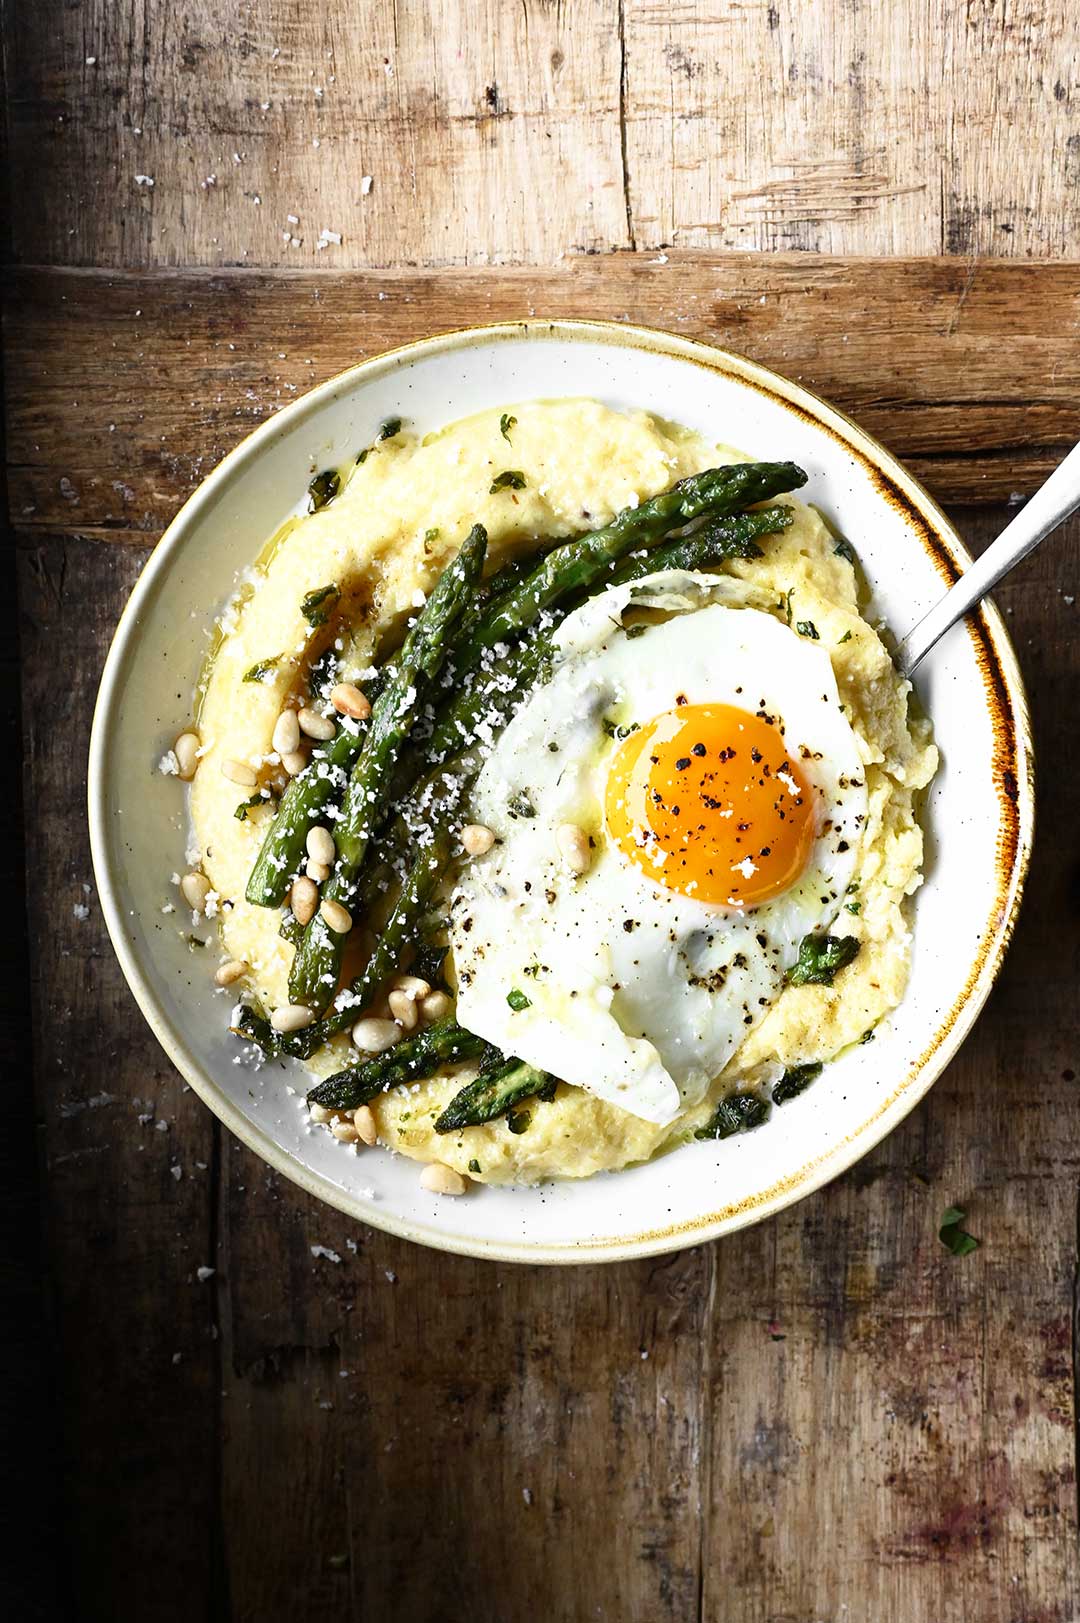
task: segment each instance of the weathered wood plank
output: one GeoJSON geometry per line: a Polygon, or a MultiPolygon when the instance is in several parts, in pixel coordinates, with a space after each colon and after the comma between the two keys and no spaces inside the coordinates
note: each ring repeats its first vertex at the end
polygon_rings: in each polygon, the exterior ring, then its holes
{"type": "Polygon", "coordinates": [[[230,1592],[237,1617],[434,1619],[484,1609],[479,1597],[496,1595],[499,1620],[596,1616],[682,1620],[695,1613],[698,1583],[701,1329],[708,1298],[710,1254],[703,1249],[657,1262],[581,1270],[531,1269],[442,1256],[366,1230],[289,1188],[235,1144],[227,1150],[227,1249],[230,1299],[224,1469],[230,1592]]]}
{"type": "Polygon", "coordinates": [[[44,0],[10,10],[11,156],[16,172],[32,178],[43,205],[14,211],[15,255],[24,262],[104,265],[359,265],[549,263],[560,253],[665,246],[858,253],[1068,254],[1078,241],[1076,15],[1068,0],[1045,0],[1040,7],[768,4],[768,0],[591,0],[364,1],[339,17],[296,0],[237,8],[196,0],[175,20],[151,0],[79,6],[44,0]]]}
{"type": "Polygon", "coordinates": [[[86,741],[104,649],[143,560],[138,552],[45,540],[19,555],[31,958],[37,1106],[44,1166],[48,1272],[56,1344],[41,1356],[42,1400],[57,1414],[61,1439],[63,1525],[53,1530],[71,1603],[82,1618],[170,1622],[210,1615],[216,1568],[218,1364],[214,1285],[197,1278],[197,1268],[214,1265],[216,1199],[214,1195],[215,1123],[171,1068],[137,1011],[113,955],[94,893],[84,813],[86,741]]]}
{"type": "Polygon", "coordinates": [[[16,527],[145,542],[157,534],[201,478],[243,434],[310,386],[356,360],[429,331],[529,315],[612,316],[707,339],[773,366],[844,407],[904,459],[942,501],[983,502],[1033,490],[1080,433],[1080,350],[1073,340],[1080,313],[1080,267],[849,259],[716,257],[582,259],[543,271],[366,274],[19,272],[10,290],[6,327],[10,505],[16,527]]]}
{"type": "MultiPolygon", "coordinates": [[[[712,1495],[703,1555],[705,1618],[753,1623],[851,1616],[930,1623],[947,1618],[1067,1620],[1078,1585],[1072,1336],[1080,1130],[1077,1125],[1080,940],[1073,831],[1080,812],[1080,777],[1059,765],[1071,751],[1073,699],[1080,677],[1076,590],[1080,575],[1080,522],[1047,545],[998,593],[1025,665],[1043,774],[1041,826],[1021,920],[997,990],[960,1056],[909,1120],[846,1176],[769,1224],[717,1245],[716,1309],[708,1327],[718,1354],[709,1393],[712,1495]],[[963,1205],[982,1249],[962,1260],[951,1257],[936,1238],[940,1214],[953,1202],[963,1205]]],[[[975,541],[990,539],[1003,514],[967,525],[975,541]]]]}

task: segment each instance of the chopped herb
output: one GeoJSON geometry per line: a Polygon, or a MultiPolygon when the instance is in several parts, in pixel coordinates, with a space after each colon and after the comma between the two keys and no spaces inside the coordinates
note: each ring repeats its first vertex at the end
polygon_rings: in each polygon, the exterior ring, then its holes
{"type": "Polygon", "coordinates": [[[792,621],[792,613],[791,602],[794,592],[794,588],[790,588],[780,599],[778,603],[778,608],[784,613],[787,625],[791,627],[792,621]]]}
{"type": "Polygon", "coordinates": [[[341,481],[337,470],[329,469],[316,474],[309,483],[308,490],[311,512],[316,512],[330,503],[339,493],[341,481]]]}
{"type": "Polygon", "coordinates": [[[966,1217],[966,1210],[952,1205],[943,1213],[939,1230],[939,1240],[955,1256],[966,1256],[978,1248],[981,1242],[962,1227],[966,1217]]]}
{"type": "Polygon", "coordinates": [[[244,821],[248,820],[249,810],[264,803],[264,797],[257,791],[246,800],[240,803],[235,809],[234,816],[237,820],[244,821]]]}
{"type": "Polygon", "coordinates": [[[514,988],[508,993],[506,1001],[513,1011],[520,1012],[531,1007],[531,1001],[521,990],[514,988]]]}
{"type": "Polygon", "coordinates": [[[398,417],[393,417],[384,421],[379,430],[377,438],[379,443],[395,436],[402,430],[402,419],[398,417]]]}
{"type": "Polygon", "coordinates": [[[519,1135],[525,1132],[531,1123],[531,1113],[525,1110],[508,1113],[506,1119],[508,1130],[515,1135],[519,1135]]]}
{"type": "Polygon", "coordinates": [[[490,486],[490,493],[494,494],[504,489],[520,490],[526,488],[526,480],[524,474],[517,470],[508,470],[497,475],[490,486]]]}
{"type": "Polygon", "coordinates": [[[806,620],[797,622],[796,629],[799,634],[812,640],[820,640],[818,631],[813,621],[806,620]]]}
{"type": "Polygon", "coordinates": [[[187,938],[190,948],[206,949],[207,941],[189,933],[187,938]]]}
{"type": "Polygon", "coordinates": [[[850,544],[844,539],[840,538],[834,548],[834,556],[840,556],[853,565],[857,559],[854,551],[850,544]]]}
{"type": "Polygon", "coordinates": [[[425,531],[423,539],[425,548],[440,537],[440,529],[437,527],[431,527],[425,531]]]}
{"type": "Polygon", "coordinates": [[[625,635],[627,639],[634,639],[643,635],[648,628],[646,624],[635,624],[625,629],[625,635]]]}
{"type": "Polygon", "coordinates": [[[503,438],[508,442],[510,441],[510,430],[517,424],[517,418],[509,414],[504,413],[500,419],[500,432],[503,438]]]}
{"type": "Polygon", "coordinates": [[[851,630],[849,628],[839,640],[838,638],[838,645],[841,645],[851,640],[852,634],[851,630]]]}
{"type": "Polygon", "coordinates": [[[468,1171],[473,1174],[480,1174],[482,1171],[479,1161],[475,1158],[471,1158],[468,1164],[468,1171]]]}
{"type": "Polygon", "coordinates": [[[861,903],[857,901],[853,901],[845,904],[845,910],[852,914],[856,915],[860,913],[861,909],[861,903]]]}
{"type": "Polygon", "coordinates": [[[317,628],[327,623],[328,618],[340,596],[340,591],[336,583],[312,590],[304,598],[301,605],[301,612],[312,628],[317,628]]]}
{"type": "Polygon", "coordinates": [[[270,674],[279,662],[282,656],[278,655],[258,662],[251,666],[245,673],[243,677],[243,682],[248,683],[262,682],[266,676],[270,674]]]}
{"type": "Polygon", "coordinates": [[[531,799],[526,791],[522,790],[512,795],[507,802],[507,807],[512,817],[517,818],[534,818],[536,814],[536,809],[531,799]]]}
{"type": "Polygon", "coordinates": [[[868,1028],[859,1039],[860,1045],[864,1045],[874,1040],[875,1034],[874,1030],[872,1028],[868,1028]]]}
{"type": "Polygon", "coordinates": [[[787,1069],[781,1079],[772,1088],[772,1102],[778,1106],[784,1104],[798,1095],[822,1073],[823,1065],[819,1062],[812,1062],[787,1069]]]}
{"type": "Polygon", "coordinates": [[[358,454],[356,458],[356,465],[363,465],[369,454],[369,448],[365,447],[358,454]]]}
{"type": "Polygon", "coordinates": [[[411,973],[425,980],[434,988],[443,983],[443,968],[448,949],[446,945],[424,943],[417,949],[410,969],[411,973]]]}
{"type": "Polygon", "coordinates": [[[836,973],[852,961],[859,951],[860,944],[857,938],[807,935],[801,943],[797,961],[786,977],[790,985],[797,986],[814,984],[831,985],[836,973]]]}
{"type": "Polygon", "coordinates": [[[696,1139],[723,1139],[738,1133],[752,1130],[762,1124],[770,1114],[769,1102],[754,1094],[733,1094],[720,1102],[714,1115],[708,1124],[695,1132],[696,1139]]]}
{"type": "Polygon", "coordinates": [[[340,659],[332,645],[326,649],[313,664],[308,676],[308,689],[311,696],[322,696],[336,683],[340,659]]]}

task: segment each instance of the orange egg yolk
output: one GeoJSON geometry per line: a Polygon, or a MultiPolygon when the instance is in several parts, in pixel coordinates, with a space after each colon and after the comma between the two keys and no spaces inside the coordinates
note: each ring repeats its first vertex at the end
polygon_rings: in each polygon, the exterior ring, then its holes
{"type": "Polygon", "coordinates": [[[772,720],[726,704],[686,705],[658,717],[622,740],[611,763],[606,788],[606,824],[611,839],[658,885],[701,901],[739,910],[750,909],[786,891],[806,867],[816,833],[815,796],[772,720]]]}

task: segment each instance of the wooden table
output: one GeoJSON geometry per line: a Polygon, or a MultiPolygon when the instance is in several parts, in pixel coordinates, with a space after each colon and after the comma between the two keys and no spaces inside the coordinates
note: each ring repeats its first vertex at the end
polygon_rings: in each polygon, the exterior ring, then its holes
{"type": "Polygon", "coordinates": [[[27,1355],[7,1386],[34,1446],[19,1525],[27,1572],[17,1616],[123,1620],[641,1620],[1063,1623],[1077,1615],[1075,1340],[1080,771],[1076,765],[1080,525],[1043,549],[1000,591],[1030,688],[1041,767],[1040,830],[1023,915],[999,985],[965,1050],[906,1124],[841,1180],[753,1231],[660,1261],[549,1271],[442,1257],[358,1227],[284,1183],[229,1137],[169,1068],[121,980],[96,905],[83,816],[85,748],[96,683],[114,623],[156,537],[186,494],[240,435],[312,383],[383,346],[444,327],[541,311],[639,320],[729,345],[802,379],[848,409],[912,465],[978,548],[1080,435],[1080,100],[1077,12],[1063,0],[1030,8],[618,0],[304,5],[303,0],[85,5],[45,0],[6,13],[12,273],[5,334],[8,499],[19,593],[34,1063],[15,1053],[4,1200],[21,1224],[9,1348],[27,1355]],[[940,1212],[963,1203],[982,1248],[961,1261],[938,1244],[940,1212]],[[36,1110],[43,1238],[27,1237],[36,1110]]]}

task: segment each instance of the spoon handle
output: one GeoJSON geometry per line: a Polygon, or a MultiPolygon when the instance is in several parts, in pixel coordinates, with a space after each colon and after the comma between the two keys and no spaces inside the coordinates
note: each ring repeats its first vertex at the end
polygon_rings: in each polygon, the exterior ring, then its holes
{"type": "Polygon", "coordinates": [[[895,663],[902,674],[909,676],[942,635],[980,601],[1002,578],[1080,506],[1080,444],[1074,447],[1048,479],[1025,504],[998,537],[928,613],[910,631],[898,647],[895,663]]]}

